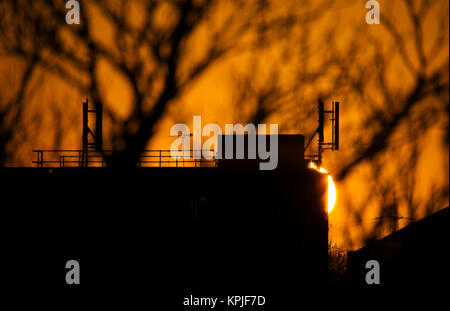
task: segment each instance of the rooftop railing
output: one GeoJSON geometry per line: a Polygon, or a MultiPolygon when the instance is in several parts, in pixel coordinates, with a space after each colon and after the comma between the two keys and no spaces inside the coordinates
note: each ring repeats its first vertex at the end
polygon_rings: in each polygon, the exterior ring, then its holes
{"type": "MultiPolygon", "coordinates": [[[[136,167],[216,167],[217,163],[214,151],[192,150],[181,151],[161,150],[145,150],[141,153],[136,167]]],[[[106,167],[108,162],[107,158],[113,155],[115,151],[109,150],[105,150],[101,152],[97,151],[89,150],[87,155],[83,155],[83,150],[32,150],[36,155],[36,160],[32,161],[37,167],[106,167]]]]}

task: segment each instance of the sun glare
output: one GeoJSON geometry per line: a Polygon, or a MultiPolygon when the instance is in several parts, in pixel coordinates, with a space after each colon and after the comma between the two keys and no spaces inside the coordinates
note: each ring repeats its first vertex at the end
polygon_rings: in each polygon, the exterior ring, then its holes
{"type": "Polygon", "coordinates": [[[309,167],[316,170],[320,172],[320,173],[327,174],[328,181],[327,198],[328,198],[327,203],[327,208],[329,214],[332,211],[334,207],[336,202],[337,194],[336,188],[331,176],[325,169],[321,167],[319,169],[317,166],[314,162],[309,162],[309,167]]]}

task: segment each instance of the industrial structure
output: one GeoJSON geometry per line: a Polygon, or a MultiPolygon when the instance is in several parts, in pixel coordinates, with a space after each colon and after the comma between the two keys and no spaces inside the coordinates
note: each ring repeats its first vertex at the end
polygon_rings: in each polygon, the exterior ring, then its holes
{"type": "MultiPolygon", "coordinates": [[[[154,299],[154,305],[172,303],[171,309],[179,309],[178,298],[187,293],[238,294],[253,293],[268,295],[269,307],[293,306],[298,303],[297,294],[305,283],[314,291],[327,283],[328,214],[326,209],[327,195],[327,176],[308,168],[303,135],[278,135],[279,151],[278,167],[272,171],[259,171],[256,164],[262,159],[218,160],[170,158],[170,150],[150,150],[143,152],[136,170],[107,167],[105,159],[111,151],[102,149],[102,105],[86,101],[83,105],[82,150],[35,150],[37,158],[34,162],[38,168],[13,168],[2,171],[9,183],[4,190],[16,199],[15,204],[21,208],[9,210],[8,220],[18,233],[12,250],[21,254],[22,262],[15,257],[11,265],[27,265],[27,259],[39,253],[33,264],[40,267],[33,276],[41,280],[40,286],[50,291],[57,290],[65,279],[61,276],[63,263],[70,259],[78,259],[83,270],[83,289],[92,293],[100,286],[115,296],[133,287],[137,292],[144,291],[154,299]],[[33,197],[34,204],[26,204],[27,197],[33,197]],[[88,118],[92,113],[95,117],[95,123],[88,118]]],[[[27,278],[28,270],[15,270],[16,279],[27,278]]],[[[338,142],[332,148],[338,149],[338,142]]]]}
{"type": "MultiPolygon", "coordinates": [[[[103,149],[103,116],[102,118],[103,107],[102,103],[95,101],[91,102],[87,99],[83,104],[82,133],[82,149],[66,150],[32,150],[36,155],[36,159],[32,162],[38,167],[103,167],[107,166],[107,159],[114,154],[115,150],[103,149]],[[95,118],[88,118],[91,114],[95,118]],[[92,127],[89,122],[93,123],[92,127]]],[[[308,155],[296,153],[296,146],[288,147],[288,138],[281,138],[285,140],[283,144],[281,144],[284,148],[283,159],[289,157],[295,161],[299,160],[303,163],[313,162],[317,167],[321,167],[322,163],[322,155],[325,150],[339,150],[339,102],[332,101],[332,110],[325,110],[325,105],[323,101],[318,99],[318,126],[304,148],[305,152],[317,134],[317,153],[308,155]],[[332,142],[325,142],[324,130],[325,114],[331,114],[332,142]]],[[[175,157],[171,156],[171,150],[165,149],[159,149],[155,150],[144,150],[140,155],[137,167],[217,167],[218,161],[217,157],[204,157],[201,150],[190,150],[186,153],[184,152],[175,157]],[[192,156],[199,153],[201,154],[200,158],[192,156]]],[[[291,135],[279,135],[279,137],[287,137],[291,135]]],[[[246,165],[252,163],[247,160],[246,165]]],[[[238,161],[242,164],[245,161],[238,161]]]]}

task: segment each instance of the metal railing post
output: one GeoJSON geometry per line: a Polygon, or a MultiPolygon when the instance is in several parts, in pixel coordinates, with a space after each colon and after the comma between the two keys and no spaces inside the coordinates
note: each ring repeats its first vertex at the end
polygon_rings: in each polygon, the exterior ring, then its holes
{"type": "Polygon", "coordinates": [[[37,152],[38,156],[38,167],[41,167],[42,169],[43,165],[43,152],[44,151],[40,150],[37,152]]]}

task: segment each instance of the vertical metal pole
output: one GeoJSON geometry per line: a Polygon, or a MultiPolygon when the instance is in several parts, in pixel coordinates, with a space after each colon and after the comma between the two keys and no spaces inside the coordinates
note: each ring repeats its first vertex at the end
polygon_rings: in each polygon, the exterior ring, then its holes
{"type": "Polygon", "coordinates": [[[38,167],[41,167],[42,169],[43,165],[43,151],[41,150],[42,151],[38,151],[38,167]]]}
{"type": "Polygon", "coordinates": [[[334,150],[339,150],[339,102],[335,102],[334,105],[334,132],[335,130],[334,139],[334,150]]]}
{"type": "Polygon", "coordinates": [[[335,141],[335,103],[333,100],[332,105],[332,112],[331,110],[332,118],[331,117],[332,124],[332,150],[334,150],[335,144],[334,145],[335,141]]]}
{"type": "Polygon", "coordinates": [[[389,212],[390,220],[390,228],[391,234],[397,231],[398,229],[398,211],[397,204],[395,196],[394,195],[392,204],[389,212]]]}
{"type": "Polygon", "coordinates": [[[86,100],[83,104],[83,124],[82,143],[83,147],[82,152],[81,166],[84,167],[88,166],[87,154],[88,144],[88,104],[89,102],[87,98],[86,100]]]}
{"type": "Polygon", "coordinates": [[[318,166],[320,166],[322,162],[321,158],[323,142],[324,142],[324,103],[319,98],[318,104],[318,108],[319,118],[318,123],[319,121],[318,130],[319,139],[318,144],[318,166]]]}
{"type": "Polygon", "coordinates": [[[102,151],[102,115],[103,107],[101,102],[96,102],[96,130],[95,134],[96,150],[98,151],[102,151]]]}

